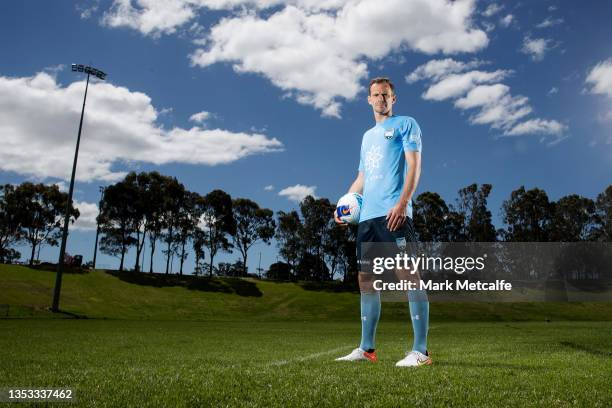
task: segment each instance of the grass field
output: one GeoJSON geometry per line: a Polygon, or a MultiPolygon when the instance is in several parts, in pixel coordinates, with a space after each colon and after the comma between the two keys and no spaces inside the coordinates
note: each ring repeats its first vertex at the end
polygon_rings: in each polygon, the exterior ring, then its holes
{"type": "Polygon", "coordinates": [[[332,362],[334,357],[349,352],[358,340],[359,323],[340,322],[205,322],[68,320],[0,319],[0,386],[73,387],[80,406],[162,407],[205,406],[300,406],[309,407],[332,406],[491,406],[611,407],[612,399],[609,382],[612,377],[612,323],[433,323],[430,332],[430,347],[434,360],[434,366],[412,369],[393,366],[406,348],[409,335],[407,323],[381,322],[378,338],[379,364],[332,362]]]}
{"type": "Polygon", "coordinates": [[[100,272],[64,275],[61,308],[67,313],[55,314],[48,312],[55,274],[23,267],[0,265],[0,320],[0,387],[74,387],[77,404],[59,403],[55,406],[171,407],[242,406],[280,407],[361,406],[400,407],[425,406],[524,407],[528,406],[575,407],[612,407],[612,340],[612,303],[432,303],[429,345],[435,365],[415,369],[394,367],[412,342],[406,303],[384,303],[377,338],[378,364],[334,362],[334,358],[347,353],[359,343],[359,294],[299,284],[232,279],[194,280],[132,274],[116,275],[100,272]]]}
{"type": "MultiPolygon", "coordinates": [[[[63,318],[74,315],[97,319],[164,320],[262,320],[271,321],[314,320],[353,321],[359,314],[359,294],[355,292],[335,292],[333,286],[319,287],[307,284],[283,283],[250,279],[194,278],[188,277],[179,278],[174,275],[126,273],[115,275],[99,271],[82,274],[64,274],[61,295],[60,307],[67,315],[49,313],[47,309],[51,304],[56,273],[11,265],[0,265],[0,318],[7,314],[1,305],[8,305],[8,317],[63,318]]],[[[612,302],[558,303],[547,302],[523,303],[462,303],[438,302],[431,309],[431,321],[524,321],[567,320],[612,321],[612,302]]],[[[409,318],[406,302],[384,302],[385,319],[404,321],[409,318]]]]}

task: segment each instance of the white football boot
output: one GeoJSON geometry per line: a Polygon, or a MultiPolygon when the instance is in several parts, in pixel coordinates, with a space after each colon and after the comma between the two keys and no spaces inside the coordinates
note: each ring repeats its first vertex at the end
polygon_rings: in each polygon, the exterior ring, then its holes
{"type": "Polygon", "coordinates": [[[349,354],[345,356],[341,357],[335,359],[335,361],[366,361],[377,362],[377,357],[375,352],[370,353],[359,348],[356,348],[349,354]]]}
{"type": "Polygon", "coordinates": [[[432,365],[432,360],[428,353],[424,354],[418,351],[412,351],[407,353],[406,357],[396,363],[396,367],[416,367],[426,365],[432,365]]]}

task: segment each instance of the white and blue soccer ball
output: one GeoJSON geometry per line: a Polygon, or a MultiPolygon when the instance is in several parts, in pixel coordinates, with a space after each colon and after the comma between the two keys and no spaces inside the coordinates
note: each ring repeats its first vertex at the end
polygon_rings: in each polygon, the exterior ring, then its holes
{"type": "Polygon", "coordinates": [[[363,199],[361,195],[357,193],[347,193],[339,199],[338,204],[337,202],[336,212],[338,219],[348,224],[353,224],[355,225],[359,223],[360,213],[363,199]]]}

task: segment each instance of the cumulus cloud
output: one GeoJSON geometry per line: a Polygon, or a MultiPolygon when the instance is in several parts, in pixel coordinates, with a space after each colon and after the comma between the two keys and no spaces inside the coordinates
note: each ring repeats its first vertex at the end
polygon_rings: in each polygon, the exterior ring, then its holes
{"type": "Polygon", "coordinates": [[[278,195],[285,197],[291,201],[298,203],[300,203],[306,196],[310,195],[316,198],[315,194],[316,186],[308,186],[299,184],[295,184],[297,185],[287,187],[279,191],[278,195]]]}
{"type": "Polygon", "coordinates": [[[429,100],[434,100],[439,101],[457,97],[472,89],[478,84],[491,83],[499,81],[506,77],[511,72],[504,70],[498,70],[490,72],[476,70],[460,74],[451,74],[441,79],[436,83],[428,88],[426,92],[423,94],[423,98],[429,100]]]}
{"type": "Polygon", "coordinates": [[[589,92],[593,94],[600,94],[605,95],[610,98],[612,98],[612,59],[608,59],[597,64],[587,73],[586,84],[590,86],[589,92]]]}
{"type": "Polygon", "coordinates": [[[267,191],[272,191],[274,190],[274,186],[272,185],[268,185],[264,187],[264,190],[267,191]]]}
{"type": "Polygon", "coordinates": [[[114,0],[110,10],[106,11],[101,20],[102,24],[111,27],[128,27],[140,31],[142,34],[157,37],[163,34],[172,34],[180,27],[195,17],[195,5],[192,1],[172,0],[159,1],[143,0],[137,0],[135,8],[131,0],[114,0]]]}
{"type": "Polygon", "coordinates": [[[169,0],[165,1],[141,0],[115,0],[111,8],[104,13],[102,23],[110,27],[128,27],[153,37],[176,32],[181,27],[187,27],[205,9],[230,10],[230,15],[212,24],[209,31],[194,41],[198,48],[189,56],[194,66],[205,67],[218,63],[229,63],[237,73],[254,73],[263,76],[299,103],[315,107],[323,116],[340,117],[342,102],[353,99],[362,88],[361,83],[368,75],[368,63],[376,61],[397,50],[408,49],[427,54],[441,53],[448,54],[479,51],[489,43],[485,32],[473,26],[475,0],[414,0],[410,2],[389,0],[382,9],[378,0],[289,0],[169,0]]]}
{"type": "Polygon", "coordinates": [[[74,201],[73,205],[79,210],[80,215],[75,224],[70,228],[72,229],[86,231],[95,231],[97,228],[96,218],[99,214],[99,210],[97,204],[93,203],[74,201]]]}
{"type": "Polygon", "coordinates": [[[193,122],[201,124],[202,123],[211,117],[213,115],[209,112],[205,111],[201,111],[190,116],[189,120],[193,122]]]}
{"type": "Polygon", "coordinates": [[[416,68],[411,74],[406,77],[406,81],[426,80],[428,84],[426,91],[422,94],[423,99],[439,101],[453,99],[455,108],[472,112],[469,118],[471,124],[487,125],[494,129],[500,130],[503,135],[512,136],[531,134],[553,135],[558,139],[562,137],[567,130],[567,126],[555,120],[546,120],[538,118],[530,119],[525,119],[533,110],[527,97],[520,95],[512,95],[509,86],[500,82],[513,72],[506,70],[485,71],[471,69],[481,64],[477,62],[464,63],[450,59],[443,60],[433,60],[416,68]]]}
{"type": "Polygon", "coordinates": [[[424,79],[438,80],[450,74],[466,71],[468,69],[477,67],[483,64],[483,62],[477,60],[466,62],[457,61],[451,58],[445,58],[447,59],[436,60],[432,60],[416,68],[413,72],[406,76],[406,82],[411,83],[424,79]]]}
{"type": "Polygon", "coordinates": [[[113,0],[111,7],[102,16],[101,23],[109,27],[125,27],[137,30],[146,36],[156,37],[175,33],[178,29],[191,23],[190,29],[194,27],[192,21],[196,19],[200,13],[209,10],[242,10],[247,9],[262,10],[286,4],[297,6],[309,11],[335,10],[345,4],[347,0],[219,0],[113,0]]]}
{"type": "MultiPolygon", "coordinates": [[[[118,163],[146,162],[155,164],[184,163],[203,165],[214,165],[230,163],[246,156],[283,150],[282,142],[261,134],[237,133],[222,129],[178,128],[165,129],[156,123],[158,113],[147,95],[108,83],[90,82],[76,177],[82,181],[114,181],[126,175],[114,167],[118,163]]],[[[84,87],[84,81],[75,82],[63,87],[48,73],[42,72],[30,77],[15,78],[0,76],[0,134],[3,144],[0,154],[0,170],[13,172],[42,179],[48,178],[69,179],[74,151],[84,87]]]]}
{"type": "Polygon", "coordinates": [[[535,61],[539,61],[543,60],[545,53],[550,49],[550,45],[551,41],[547,39],[541,38],[537,38],[533,39],[527,36],[524,39],[523,45],[521,49],[522,52],[528,55],[535,61]]]}
{"type": "Polygon", "coordinates": [[[552,120],[532,119],[527,121],[520,123],[515,126],[505,134],[511,136],[517,135],[532,134],[550,134],[554,135],[562,133],[565,129],[564,125],[563,125],[556,121],[552,120]]]}
{"type": "MultiPolygon", "coordinates": [[[[587,75],[585,82],[589,88],[588,91],[593,94],[605,95],[607,97],[607,101],[612,101],[612,59],[608,59],[600,62],[590,69],[587,75]]],[[[604,112],[599,114],[599,120],[603,122],[612,121],[612,109],[608,103],[604,108],[604,112]]],[[[608,140],[608,144],[612,140],[612,136],[608,140]]]]}

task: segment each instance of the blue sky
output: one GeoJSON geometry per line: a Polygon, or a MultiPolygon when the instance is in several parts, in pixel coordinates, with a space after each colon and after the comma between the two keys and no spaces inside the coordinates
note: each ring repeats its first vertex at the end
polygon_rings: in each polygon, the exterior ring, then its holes
{"type": "MultiPolygon", "coordinates": [[[[91,258],[95,232],[92,228],[100,186],[111,183],[127,171],[156,171],[177,177],[189,189],[204,194],[219,187],[235,197],[248,197],[275,211],[297,208],[297,200],[308,192],[334,200],[343,194],[355,177],[362,133],[374,124],[366,99],[368,78],[380,75],[392,77],[399,97],[393,113],[414,116],[423,130],[423,170],[418,192],[436,191],[449,203],[454,201],[458,189],[473,182],[494,184],[489,204],[498,225],[500,204],[519,186],[544,188],[553,200],[574,192],[594,199],[612,180],[612,28],[609,23],[612,5],[602,2],[516,2],[420,0],[407,1],[307,0],[206,0],[153,2],[124,0],[60,2],[36,1],[2,2],[0,8],[0,182],[18,183],[27,180],[68,185],[85,79],[70,71],[70,63],[90,64],[108,73],[107,82],[90,85],[75,196],[84,216],[68,242],[68,251],[91,258]],[[191,116],[200,112],[201,123],[191,116]]],[[[277,259],[274,247],[252,249],[249,265],[256,268],[260,249],[264,268],[277,259]]],[[[57,248],[43,248],[41,259],[56,260],[57,248]]],[[[115,268],[119,260],[101,255],[101,264],[115,268]]],[[[221,260],[234,260],[238,254],[221,256],[221,260]]]]}

